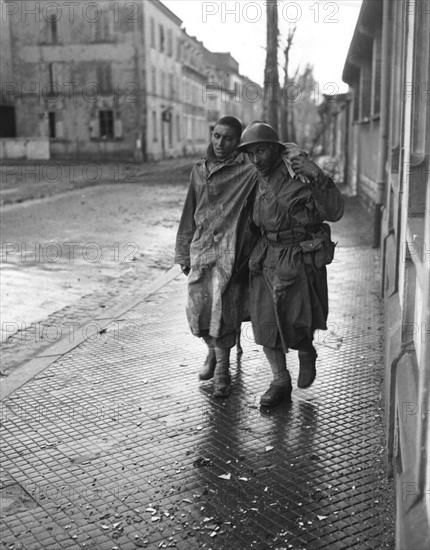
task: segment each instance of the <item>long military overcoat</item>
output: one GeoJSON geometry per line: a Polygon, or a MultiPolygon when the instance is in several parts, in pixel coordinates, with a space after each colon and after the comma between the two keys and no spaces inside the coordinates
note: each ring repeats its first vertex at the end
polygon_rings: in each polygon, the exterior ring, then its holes
{"type": "Polygon", "coordinates": [[[329,227],[324,221],[337,221],[343,216],[344,202],[341,194],[330,178],[321,171],[317,178],[310,178],[309,184],[291,175],[281,158],[268,178],[259,174],[259,184],[254,206],[253,218],[263,235],[251,254],[250,270],[251,316],[255,340],[260,345],[283,348],[286,353],[289,348],[298,349],[311,340],[316,329],[325,329],[328,312],[328,298],[326,264],[332,262],[334,250],[329,227]]]}
{"type": "Polygon", "coordinates": [[[252,210],[257,178],[256,170],[243,153],[239,153],[225,162],[217,162],[210,144],[205,158],[198,161],[193,168],[190,177],[190,181],[176,240],[175,263],[192,266],[188,281],[188,298],[186,311],[191,332],[198,337],[211,337],[217,339],[229,338],[228,346],[234,345],[234,335],[242,320],[249,315],[248,272],[247,260],[251,249],[257,238],[252,230],[252,210]]]}

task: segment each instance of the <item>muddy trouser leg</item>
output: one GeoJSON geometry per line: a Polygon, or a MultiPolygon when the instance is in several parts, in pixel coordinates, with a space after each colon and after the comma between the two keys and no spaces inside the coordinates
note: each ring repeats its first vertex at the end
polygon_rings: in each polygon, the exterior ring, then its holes
{"type": "Polygon", "coordinates": [[[264,346],[263,349],[266,356],[269,362],[273,375],[273,385],[284,386],[291,384],[291,378],[286,366],[286,355],[282,348],[273,348],[264,346]]]}
{"type": "Polygon", "coordinates": [[[229,368],[230,366],[230,348],[215,346],[216,366],[214,376],[214,390],[213,397],[227,397],[231,392],[231,380],[229,368]]]}
{"type": "Polygon", "coordinates": [[[203,366],[199,373],[199,379],[203,381],[212,379],[213,378],[216,365],[215,347],[207,342],[208,349],[208,353],[203,366]]]}
{"type": "Polygon", "coordinates": [[[316,376],[316,365],[317,353],[310,339],[301,345],[298,352],[300,367],[299,375],[297,384],[299,388],[305,389],[311,386],[316,376]]]}

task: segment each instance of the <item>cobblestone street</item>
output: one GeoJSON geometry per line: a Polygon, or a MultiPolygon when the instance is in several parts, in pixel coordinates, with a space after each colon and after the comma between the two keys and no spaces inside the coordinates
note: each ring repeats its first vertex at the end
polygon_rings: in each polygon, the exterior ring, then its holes
{"type": "MultiPolygon", "coordinates": [[[[271,376],[261,349],[253,341],[251,327],[244,323],[242,333],[243,355],[240,362],[233,359],[233,393],[227,400],[215,400],[211,395],[211,382],[200,384],[196,376],[206,353],[201,342],[189,334],[185,316],[186,280],[175,266],[153,283],[153,287],[127,307],[93,317],[104,327],[98,337],[56,344],[2,381],[2,549],[113,549],[157,548],[241,550],[256,549],[332,550],[393,548],[393,486],[386,476],[381,402],[382,318],[378,294],[380,276],[378,254],[368,246],[358,205],[351,200],[347,216],[337,227],[333,237],[341,244],[329,271],[330,305],[329,330],[316,335],[318,378],[310,390],[293,390],[292,403],[269,412],[258,407],[259,396],[266,388],[271,376]]],[[[287,360],[295,383],[298,367],[296,351],[289,354],[287,360]]]]}

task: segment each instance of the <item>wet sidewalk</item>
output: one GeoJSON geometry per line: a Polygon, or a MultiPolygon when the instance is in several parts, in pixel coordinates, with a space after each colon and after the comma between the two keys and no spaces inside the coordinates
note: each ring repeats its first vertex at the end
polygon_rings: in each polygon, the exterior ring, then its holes
{"type": "MultiPolygon", "coordinates": [[[[11,375],[3,392],[1,446],[2,549],[71,549],[118,550],[173,548],[185,550],[312,549],[393,549],[392,486],[386,478],[381,399],[382,333],[377,253],[366,246],[341,245],[329,270],[330,305],[329,330],[316,335],[318,377],[310,390],[293,390],[292,403],[271,411],[259,409],[258,400],[271,378],[262,349],[253,342],[251,326],[244,324],[242,334],[243,355],[240,361],[232,360],[234,391],[227,400],[212,399],[211,382],[200,384],[196,377],[205,355],[203,343],[189,334],[185,318],[186,278],[173,268],[153,292],[125,312],[106,319],[102,334],[51,350],[52,355],[34,360],[24,373],[11,375]]],[[[297,352],[291,352],[286,359],[295,383],[298,372],[297,352]]]]}

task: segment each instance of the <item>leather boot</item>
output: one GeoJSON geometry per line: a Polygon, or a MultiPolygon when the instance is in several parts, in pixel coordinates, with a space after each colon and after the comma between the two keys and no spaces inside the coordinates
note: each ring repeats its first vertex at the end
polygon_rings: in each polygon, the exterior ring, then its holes
{"type": "Polygon", "coordinates": [[[310,387],[314,381],[316,376],[316,365],[317,353],[313,346],[311,350],[299,350],[298,354],[300,366],[299,375],[297,383],[297,387],[304,389],[310,387]]]}
{"type": "Polygon", "coordinates": [[[228,397],[231,392],[231,379],[229,369],[230,365],[229,361],[230,355],[230,349],[215,347],[216,361],[216,366],[214,374],[214,388],[213,397],[228,397]]]}
{"type": "Polygon", "coordinates": [[[286,386],[282,386],[276,385],[272,382],[269,387],[269,388],[261,397],[260,402],[260,406],[267,407],[274,407],[279,405],[283,402],[287,403],[292,401],[291,400],[292,385],[286,386]]]}
{"type": "Polygon", "coordinates": [[[208,354],[206,358],[203,366],[199,373],[199,378],[201,381],[205,381],[209,380],[213,378],[216,365],[216,361],[215,348],[211,347],[208,347],[208,354]]]}
{"type": "Polygon", "coordinates": [[[271,348],[264,346],[263,349],[265,354],[268,359],[273,375],[273,380],[268,390],[261,396],[260,405],[264,407],[274,407],[284,402],[290,402],[292,389],[291,377],[286,367],[286,356],[282,349],[278,348],[271,348]]]}

